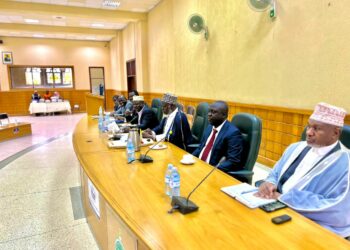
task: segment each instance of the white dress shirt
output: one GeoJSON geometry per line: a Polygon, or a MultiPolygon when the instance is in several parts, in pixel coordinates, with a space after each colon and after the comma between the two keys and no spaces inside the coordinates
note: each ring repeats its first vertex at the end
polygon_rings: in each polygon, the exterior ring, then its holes
{"type": "Polygon", "coordinates": [[[138,125],[140,125],[141,117],[143,111],[145,106],[143,106],[143,107],[138,113],[138,125]]]}
{"type": "Polygon", "coordinates": [[[212,150],[215,144],[216,139],[217,139],[220,132],[220,131],[227,120],[225,120],[222,124],[215,128],[214,126],[208,138],[207,139],[207,140],[204,147],[203,148],[199,156],[200,160],[201,158],[203,153],[206,147],[210,140],[213,133],[213,129],[215,129],[217,131],[213,145],[212,149],[210,151],[206,160],[207,163],[211,162],[210,161],[212,150]]]}
{"type": "Polygon", "coordinates": [[[164,125],[163,132],[162,134],[156,136],[156,140],[159,141],[164,139],[166,135],[170,136],[171,135],[167,133],[172,129],[172,128],[174,121],[175,118],[178,111],[178,109],[177,107],[174,111],[167,116],[166,124],[164,125]]]}
{"type": "Polygon", "coordinates": [[[282,188],[282,192],[285,193],[295,186],[298,180],[308,173],[308,171],[312,169],[316,163],[320,160],[335,147],[338,142],[337,140],[334,144],[328,146],[322,147],[312,147],[305,156],[303,160],[300,163],[291,177],[283,184],[282,188]]]}

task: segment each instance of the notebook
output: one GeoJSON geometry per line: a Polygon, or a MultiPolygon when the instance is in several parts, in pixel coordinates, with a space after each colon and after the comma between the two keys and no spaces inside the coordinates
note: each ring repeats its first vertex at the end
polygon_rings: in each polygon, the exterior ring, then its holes
{"type": "Polygon", "coordinates": [[[243,204],[250,208],[256,208],[263,205],[271,203],[277,200],[273,199],[265,199],[254,196],[254,195],[258,190],[258,188],[254,187],[253,186],[246,183],[242,183],[235,185],[226,187],[222,187],[221,190],[230,196],[234,198],[243,204]]]}

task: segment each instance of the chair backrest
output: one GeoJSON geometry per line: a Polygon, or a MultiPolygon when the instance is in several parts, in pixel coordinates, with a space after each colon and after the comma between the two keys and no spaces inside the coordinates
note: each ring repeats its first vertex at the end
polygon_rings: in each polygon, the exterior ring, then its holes
{"type": "Polygon", "coordinates": [[[199,143],[201,140],[204,132],[208,125],[208,120],[209,104],[205,102],[202,102],[197,106],[196,113],[193,120],[193,124],[191,130],[194,141],[194,143],[199,143]]]}
{"type": "MultiPolygon", "coordinates": [[[[350,126],[348,125],[344,125],[340,138],[341,143],[349,149],[350,149],[350,126]]],[[[305,127],[303,131],[301,136],[301,140],[305,141],[306,139],[306,128],[308,127],[305,127]]]]}
{"type": "Polygon", "coordinates": [[[162,105],[161,99],[157,98],[154,98],[152,101],[151,105],[151,109],[153,110],[156,115],[156,116],[158,119],[158,121],[162,121],[161,120],[163,116],[162,105]]]}
{"type": "Polygon", "coordinates": [[[187,105],[187,109],[186,113],[193,116],[195,115],[195,108],[193,106],[189,105],[188,107],[187,105]]]}
{"type": "Polygon", "coordinates": [[[6,113],[0,113],[0,120],[4,119],[8,119],[8,114],[6,113]]]}
{"type": "Polygon", "coordinates": [[[3,121],[1,121],[6,119],[7,120],[7,124],[9,124],[9,118],[7,113],[0,113],[0,125],[3,125],[3,121]]]}
{"type": "Polygon", "coordinates": [[[244,142],[244,146],[243,153],[241,161],[243,166],[243,169],[251,171],[253,168],[257,159],[261,142],[262,126],[261,120],[256,116],[252,114],[246,113],[238,113],[232,117],[231,123],[239,129],[242,134],[244,142]]]}
{"type": "Polygon", "coordinates": [[[184,105],[180,103],[177,103],[176,105],[179,110],[182,111],[184,110],[184,105]]]}

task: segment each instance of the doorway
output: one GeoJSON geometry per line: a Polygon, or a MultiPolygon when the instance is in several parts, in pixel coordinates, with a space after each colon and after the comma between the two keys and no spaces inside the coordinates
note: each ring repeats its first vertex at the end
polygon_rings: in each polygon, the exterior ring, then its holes
{"type": "Polygon", "coordinates": [[[132,91],[133,90],[137,90],[136,72],[136,61],[135,59],[131,59],[126,62],[127,78],[127,88],[128,92],[132,91]]]}
{"type": "Polygon", "coordinates": [[[105,84],[104,67],[89,67],[90,86],[90,92],[95,95],[105,96],[105,84]]]}

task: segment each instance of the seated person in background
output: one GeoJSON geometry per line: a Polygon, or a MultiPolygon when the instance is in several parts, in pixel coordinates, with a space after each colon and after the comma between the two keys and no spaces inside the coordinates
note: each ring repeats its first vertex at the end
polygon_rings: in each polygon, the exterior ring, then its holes
{"type": "Polygon", "coordinates": [[[349,170],[350,164],[350,155],[349,151],[339,140],[346,113],[344,109],[340,108],[324,103],[319,103],[310,117],[306,132],[306,140],[292,144],[287,148],[281,158],[276,164],[265,181],[260,185],[259,192],[254,195],[263,198],[274,198],[279,200],[286,204],[293,209],[324,227],[343,237],[350,237],[350,195],[349,186],[350,174],[349,170]]]}
{"type": "Polygon", "coordinates": [[[119,100],[119,95],[114,95],[112,99],[113,99],[114,107],[114,112],[118,110],[119,108],[119,102],[118,98],[119,100]]]}
{"type": "Polygon", "coordinates": [[[57,99],[61,99],[61,98],[60,94],[56,91],[55,91],[53,96],[57,98],[57,99]]]}
{"type": "Polygon", "coordinates": [[[130,105],[131,102],[125,98],[125,97],[121,95],[121,97],[120,95],[118,99],[119,105],[119,107],[114,113],[115,116],[123,116],[127,114],[125,114],[126,110],[126,106],[129,105],[130,105]]]}
{"type": "Polygon", "coordinates": [[[52,95],[51,94],[48,89],[47,91],[46,89],[46,92],[43,97],[45,101],[47,100],[51,100],[52,95]]]}
{"type": "Polygon", "coordinates": [[[143,96],[134,96],[133,99],[133,107],[134,111],[132,115],[126,117],[128,122],[132,124],[137,124],[140,129],[144,130],[148,128],[152,129],[156,127],[159,123],[155,113],[145,105],[144,98],[143,96]]]}
{"type": "Polygon", "coordinates": [[[164,115],[162,120],[159,125],[152,130],[148,129],[142,134],[146,138],[151,138],[155,139],[155,135],[161,135],[156,139],[160,140],[165,139],[168,141],[181,148],[186,150],[188,145],[192,142],[192,136],[190,128],[187,119],[186,115],[182,112],[178,110],[177,105],[177,97],[174,95],[166,93],[168,94],[164,94],[162,101],[163,105],[162,107],[164,115]]]}
{"type": "Polygon", "coordinates": [[[126,115],[131,115],[131,114],[133,110],[133,103],[132,105],[133,97],[135,96],[139,96],[139,94],[137,90],[133,90],[128,93],[128,98],[129,102],[127,103],[125,109],[126,107],[125,113],[126,111],[126,115]]]}
{"type": "Polygon", "coordinates": [[[37,90],[36,89],[32,95],[32,101],[37,101],[38,102],[41,98],[41,97],[37,90]]]}
{"type": "Polygon", "coordinates": [[[61,98],[58,92],[56,90],[52,96],[51,95],[51,100],[54,101],[58,101],[58,99],[62,99],[61,98]]]}
{"type": "Polygon", "coordinates": [[[226,102],[218,101],[211,105],[208,114],[208,120],[210,124],[205,131],[199,147],[192,154],[213,166],[219,165],[219,169],[225,172],[241,170],[242,166],[240,165],[243,148],[243,139],[239,129],[227,121],[228,113],[228,106],[226,102]]]}

